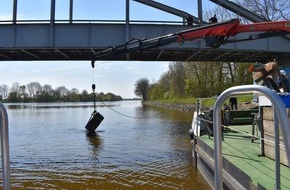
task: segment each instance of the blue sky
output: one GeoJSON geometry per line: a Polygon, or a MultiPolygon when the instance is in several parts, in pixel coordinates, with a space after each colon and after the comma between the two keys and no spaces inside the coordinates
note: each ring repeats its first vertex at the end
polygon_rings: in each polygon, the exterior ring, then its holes
{"type": "MultiPolygon", "coordinates": [[[[161,75],[168,70],[169,62],[123,62],[108,61],[96,62],[96,66],[93,71],[89,61],[71,61],[67,62],[61,61],[44,61],[40,62],[32,61],[27,62],[21,61],[16,62],[0,62],[0,68],[1,72],[0,79],[0,85],[5,84],[11,86],[13,82],[19,82],[22,86],[30,82],[40,82],[41,85],[50,84],[54,88],[65,85],[68,89],[75,88],[81,90],[85,89],[91,92],[91,85],[93,81],[96,85],[96,92],[111,92],[124,98],[131,98],[135,97],[134,92],[134,85],[137,80],[141,78],[147,78],[153,82],[158,80],[161,75]]],[[[123,20],[125,17],[125,0],[74,0],[74,19],[85,20],[123,20]]],[[[42,19],[47,21],[50,17],[50,0],[18,0],[18,19],[31,20],[42,19]]],[[[181,21],[181,19],[175,16],[130,0],[130,20],[147,20],[170,21],[181,21]]],[[[197,17],[197,0],[158,0],[158,2],[186,11],[197,17]]],[[[69,0],[56,0],[56,20],[68,19],[68,10],[69,0]]],[[[0,0],[0,20],[12,19],[12,6],[13,0],[0,0]]],[[[215,5],[206,0],[203,0],[203,9],[207,10],[215,5]]]]}

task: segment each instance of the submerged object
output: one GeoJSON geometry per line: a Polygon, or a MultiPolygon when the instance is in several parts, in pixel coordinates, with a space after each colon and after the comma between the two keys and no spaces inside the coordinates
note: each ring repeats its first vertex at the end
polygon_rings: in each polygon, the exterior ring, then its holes
{"type": "Polygon", "coordinates": [[[99,112],[95,111],[94,111],[91,116],[85,128],[87,129],[89,133],[93,133],[95,130],[100,124],[104,118],[99,112]]]}

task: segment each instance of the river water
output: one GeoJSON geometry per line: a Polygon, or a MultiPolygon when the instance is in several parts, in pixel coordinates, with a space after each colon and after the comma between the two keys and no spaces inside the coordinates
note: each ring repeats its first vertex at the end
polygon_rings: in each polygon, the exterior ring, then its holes
{"type": "Polygon", "coordinates": [[[95,135],[88,135],[86,131],[85,126],[93,110],[93,103],[40,103],[18,104],[4,104],[7,110],[9,121],[11,176],[11,183],[12,189],[210,189],[203,176],[194,168],[191,150],[189,132],[193,114],[159,108],[145,107],[138,101],[122,101],[110,103],[97,103],[97,109],[105,118],[96,131],[95,135]]]}

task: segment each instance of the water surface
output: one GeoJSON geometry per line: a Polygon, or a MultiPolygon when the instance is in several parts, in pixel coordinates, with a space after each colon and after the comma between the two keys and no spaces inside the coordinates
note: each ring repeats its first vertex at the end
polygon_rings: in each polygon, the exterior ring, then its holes
{"type": "Polygon", "coordinates": [[[192,118],[190,113],[145,107],[138,101],[123,101],[103,104],[97,103],[97,109],[105,118],[96,131],[95,135],[88,135],[85,126],[93,110],[93,103],[54,103],[4,104],[8,112],[9,121],[11,176],[12,189],[210,189],[202,176],[193,166],[189,133],[192,118]]]}

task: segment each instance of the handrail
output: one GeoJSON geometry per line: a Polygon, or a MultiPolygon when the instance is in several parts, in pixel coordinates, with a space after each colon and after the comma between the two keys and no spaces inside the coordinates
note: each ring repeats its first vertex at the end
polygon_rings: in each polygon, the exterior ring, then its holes
{"type": "Polygon", "coordinates": [[[223,166],[222,163],[222,139],[221,120],[220,116],[223,103],[225,102],[228,97],[235,94],[250,93],[261,93],[265,95],[272,103],[276,115],[277,115],[282,131],[284,142],[287,158],[290,163],[290,130],[288,118],[286,113],[286,109],[280,109],[282,108],[286,108],[281,98],[275,92],[268,88],[263,86],[257,85],[242,85],[238,86],[232,87],[226,90],[220,95],[215,103],[213,111],[213,119],[214,141],[214,159],[215,165],[214,172],[215,190],[222,190],[223,185],[222,176],[222,170],[223,166]]]}
{"type": "Polygon", "coordinates": [[[10,176],[10,165],[9,150],[9,146],[8,127],[8,117],[7,112],[3,104],[0,101],[0,124],[1,142],[1,151],[2,167],[3,185],[3,189],[5,190],[9,190],[11,189],[10,176]]]}
{"type": "MultiPolygon", "coordinates": [[[[71,21],[69,20],[54,20],[53,22],[50,20],[45,20],[22,19],[24,20],[19,19],[14,22],[13,20],[0,20],[0,23],[3,24],[47,24],[53,23],[56,24],[60,23],[61,24],[65,23],[74,24],[84,23],[85,24],[97,24],[101,23],[106,24],[122,24],[126,23],[126,20],[100,20],[102,19],[96,20],[90,19],[86,20],[80,19],[76,19],[71,21]]],[[[129,23],[132,24],[160,24],[177,25],[179,25],[177,26],[186,24],[186,22],[180,21],[165,21],[143,20],[129,20],[129,23]]]]}

